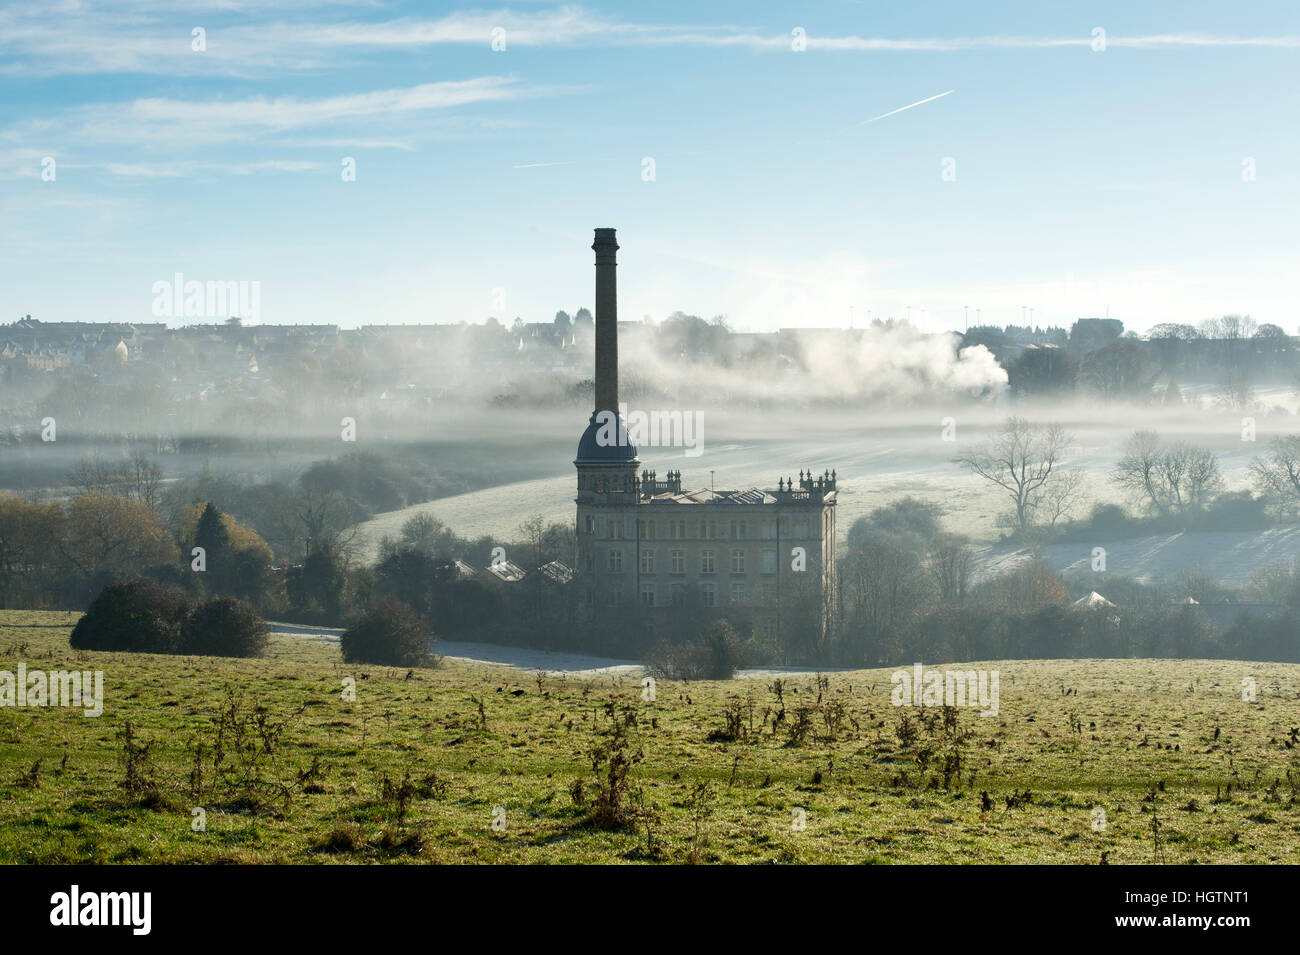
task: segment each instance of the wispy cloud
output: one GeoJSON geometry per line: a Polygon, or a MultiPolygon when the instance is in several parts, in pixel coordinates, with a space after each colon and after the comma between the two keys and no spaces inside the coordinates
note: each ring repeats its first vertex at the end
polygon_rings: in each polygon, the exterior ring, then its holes
{"type": "MultiPolygon", "coordinates": [[[[178,20],[174,10],[155,2],[81,3],[15,6],[0,10],[0,73],[130,73],[184,75],[259,75],[287,70],[319,70],[349,65],[349,57],[452,45],[489,47],[499,29],[507,48],[667,45],[790,51],[792,34],[730,25],[705,26],[642,22],[616,18],[568,5],[533,12],[466,10],[435,18],[406,17],[384,20],[330,20],[335,4],[302,2],[255,3],[250,0],[213,0],[187,10],[191,24],[178,20]],[[190,29],[201,25],[206,31],[206,51],[192,51],[190,29]],[[300,15],[325,13],[325,22],[300,22],[283,15],[300,15]],[[239,14],[239,22],[225,22],[233,12],[239,14]]],[[[808,51],[879,53],[932,53],[1016,49],[1088,48],[1092,34],[1052,36],[994,35],[946,37],[884,37],[809,33],[806,38],[808,51]]],[[[1222,47],[1300,48],[1300,35],[1240,35],[1188,32],[1107,36],[1107,48],[1162,49],[1222,47]]]]}
{"type": "Polygon", "coordinates": [[[338,138],[336,139],[316,139],[302,140],[300,144],[308,147],[335,149],[339,148],[354,149],[391,149],[403,151],[412,151],[416,148],[410,140],[391,139],[338,138]]]}
{"type": "MultiPolygon", "coordinates": [[[[478,104],[500,102],[554,92],[555,88],[527,86],[508,76],[486,76],[466,80],[428,83],[415,86],[319,98],[279,97],[255,97],[229,100],[209,99],[141,98],[124,102],[75,107],[20,127],[0,131],[0,141],[23,142],[61,140],[95,144],[116,143],[162,144],[231,141],[269,134],[296,133],[341,122],[349,124],[399,121],[408,115],[478,104]]],[[[343,137],[339,142],[403,145],[401,140],[343,137]]]]}
{"type": "Polygon", "coordinates": [[[427,83],[415,86],[313,99],[286,97],[204,101],[155,98],[138,99],[122,106],[91,108],[85,118],[85,129],[99,132],[102,139],[122,132],[133,140],[140,130],[152,130],[162,134],[180,133],[212,140],[323,126],[334,122],[395,117],[410,113],[515,99],[531,91],[509,76],[487,76],[468,80],[427,83]]]}
{"type": "Polygon", "coordinates": [[[68,164],[67,168],[100,168],[115,176],[136,179],[184,178],[206,173],[252,175],[261,172],[300,172],[318,169],[321,164],[314,161],[288,160],[266,160],[246,163],[215,163],[192,161],[184,161],[165,163],[125,163],[111,162],[96,164],[68,164]]]}
{"type": "Polygon", "coordinates": [[[214,162],[185,156],[197,146],[230,143],[326,148],[378,148],[413,149],[409,138],[390,134],[410,130],[412,116],[421,115],[420,127],[433,125],[427,114],[478,104],[496,103],[554,92],[556,88],[528,86],[509,76],[487,76],[461,81],[450,81],[321,98],[255,97],[236,99],[206,99],[142,98],[123,102],[74,107],[0,130],[0,144],[11,143],[14,147],[0,152],[0,173],[28,177],[39,174],[39,160],[46,155],[56,155],[61,166],[102,169],[115,176],[136,178],[172,178],[203,173],[250,174],[261,171],[303,171],[316,165],[308,160],[269,160],[258,162],[214,162]],[[154,155],[171,153],[172,159],[140,160],[141,150],[154,155]],[[111,153],[130,147],[134,155],[118,158],[111,153]]]}

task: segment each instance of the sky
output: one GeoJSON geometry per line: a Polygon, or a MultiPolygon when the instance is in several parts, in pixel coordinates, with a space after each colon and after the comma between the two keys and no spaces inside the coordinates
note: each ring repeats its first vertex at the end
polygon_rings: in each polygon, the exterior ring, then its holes
{"type": "Polygon", "coordinates": [[[224,316],[158,317],[159,282],[258,282],[257,322],[362,324],[546,319],[593,303],[592,228],[618,228],[620,318],[660,320],[679,310],[748,330],[859,325],[881,317],[907,318],[928,332],[981,324],[1067,325],[1080,315],[1119,317],[1130,330],[1242,312],[1296,334],[1300,185],[1300,8],[1290,2],[1036,3],[690,2],[491,5],[273,0],[18,2],[0,4],[0,322],[30,314],[44,320],[211,322],[224,316]]]}

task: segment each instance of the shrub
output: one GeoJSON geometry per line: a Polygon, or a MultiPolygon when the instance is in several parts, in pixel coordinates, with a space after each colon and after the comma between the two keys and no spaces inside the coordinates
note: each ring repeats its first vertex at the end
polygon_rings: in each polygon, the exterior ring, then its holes
{"type": "Polygon", "coordinates": [[[1134,534],[1141,533],[1140,522],[1135,520],[1121,507],[1115,504],[1099,503],[1094,507],[1090,516],[1089,529],[1091,534],[1117,538],[1121,538],[1134,534]]]}
{"type": "Polygon", "coordinates": [[[589,825],[598,830],[619,830],[627,827],[634,822],[634,813],[627,805],[632,792],[630,771],[645,758],[643,750],[631,751],[624,724],[616,721],[605,740],[591,751],[592,768],[596,775],[595,790],[588,818],[589,825]]]}
{"type": "Polygon", "coordinates": [[[1198,530],[1209,531],[1239,531],[1263,529],[1271,525],[1267,511],[1267,503],[1264,497],[1255,497],[1248,491],[1222,493],[1210,503],[1203,513],[1198,514],[1193,526],[1198,530]]]}
{"type": "Polygon", "coordinates": [[[666,680],[695,680],[704,679],[708,660],[707,649],[696,643],[674,643],[663,639],[644,655],[642,662],[648,672],[656,678],[666,680]]]}
{"type": "Polygon", "coordinates": [[[132,651],[162,653],[178,653],[182,640],[182,632],[194,607],[188,596],[178,589],[147,578],[137,578],[133,580],[110,584],[92,601],[86,613],[76,625],[70,637],[70,646],[77,650],[132,651]]]}
{"type": "Polygon", "coordinates": [[[355,623],[345,631],[341,638],[341,650],[344,661],[406,667],[421,666],[437,666],[440,662],[430,651],[428,645],[431,638],[423,621],[406,605],[391,598],[381,598],[355,623]]]}
{"type": "Polygon", "coordinates": [[[707,660],[707,677],[716,680],[731,680],[736,670],[743,665],[743,654],[740,637],[727,621],[723,620],[715,623],[705,635],[704,644],[708,651],[707,660]]]}
{"type": "Polygon", "coordinates": [[[237,598],[221,597],[203,604],[192,613],[182,635],[182,652],[201,655],[233,657],[260,657],[266,650],[269,638],[265,623],[253,607],[237,598]]]}
{"type": "Polygon", "coordinates": [[[731,679],[736,669],[742,665],[742,642],[732,627],[725,619],[715,622],[701,638],[695,641],[675,644],[666,640],[659,643],[644,656],[643,663],[649,672],[657,678],[670,680],[731,679]]]}
{"type": "Polygon", "coordinates": [[[364,849],[366,844],[360,828],[355,822],[346,821],[336,825],[325,837],[317,842],[316,849],[323,852],[334,853],[353,853],[364,849]]]}

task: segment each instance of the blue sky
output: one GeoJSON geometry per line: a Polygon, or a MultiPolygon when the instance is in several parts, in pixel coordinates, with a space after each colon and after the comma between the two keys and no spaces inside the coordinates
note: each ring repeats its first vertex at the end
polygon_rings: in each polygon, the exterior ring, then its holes
{"type": "Polygon", "coordinates": [[[739,329],[841,325],[894,314],[933,330],[982,321],[1056,323],[1107,312],[1136,328],[1239,311],[1298,332],[1296,211],[1300,206],[1300,15],[1293,3],[1040,4],[720,3],[460,5],[247,0],[169,4],[137,0],[19,3],[0,6],[0,319],[152,321],[153,285],[179,272],[192,281],[259,281],[262,321],[364,323],[547,318],[592,302],[592,227],[619,228],[621,318],[724,314],[739,329]],[[343,158],[356,159],[356,181],[342,181],[343,158]],[[206,50],[192,50],[194,28],[205,30],[206,50]],[[807,49],[792,50],[793,29],[803,29],[807,49]],[[492,50],[493,29],[504,30],[505,50],[492,50]],[[45,157],[54,158],[54,180],[41,178],[45,157]],[[1105,30],[1105,50],[1092,49],[1096,27],[1105,30]]]}

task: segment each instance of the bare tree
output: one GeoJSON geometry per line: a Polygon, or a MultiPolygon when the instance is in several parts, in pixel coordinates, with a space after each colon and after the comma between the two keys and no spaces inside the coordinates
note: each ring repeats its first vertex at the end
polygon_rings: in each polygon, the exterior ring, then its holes
{"type": "Polygon", "coordinates": [[[81,458],[68,474],[69,483],[82,495],[119,493],[120,489],[120,482],[112,467],[97,454],[93,454],[81,458]]]}
{"type": "Polygon", "coordinates": [[[1289,562],[1281,561],[1259,566],[1252,572],[1248,582],[1242,589],[1241,593],[1244,600],[1257,603],[1293,605],[1300,593],[1300,558],[1289,562]]]}
{"type": "Polygon", "coordinates": [[[159,465],[142,450],[136,449],[132,454],[125,468],[130,495],[143,502],[156,512],[161,505],[163,473],[159,465]]]}
{"type": "Polygon", "coordinates": [[[1235,340],[1251,338],[1257,329],[1257,322],[1249,315],[1230,314],[1222,317],[1217,323],[1222,338],[1229,340],[1235,340]]]}
{"type": "Polygon", "coordinates": [[[1292,512],[1300,505],[1300,435],[1288,435],[1275,438],[1265,453],[1252,461],[1250,468],[1256,486],[1276,510],[1284,514],[1292,512]]]}
{"type": "Polygon", "coordinates": [[[1223,340],[1221,359],[1219,403],[1231,409],[1241,409],[1249,406],[1253,399],[1253,383],[1255,368],[1254,349],[1249,341],[1254,335],[1258,327],[1256,321],[1249,316],[1231,314],[1209,321],[1209,325],[1218,333],[1212,337],[1223,340]]]}
{"type": "Polygon", "coordinates": [[[348,501],[340,492],[332,490],[326,491],[308,488],[299,494],[296,507],[296,515],[304,536],[309,543],[307,548],[322,547],[334,548],[346,561],[355,556],[357,537],[357,525],[348,501]]]}
{"type": "Polygon", "coordinates": [[[927,568],[941,603],[954,603],[965,599],[970,590],[972,571],[972,556],[968,539],[961,535],[944,533],[933,538],[927,558],[927,568]]]}
{"type": "Polygon", "coordinates": [[[1163,512],[1165,508],[1164,499],[1158,488],[1160,482],[1159,473],[1161,451],[1159,434],[1152,430],[1140,430],[1134,432],[1126,442],[1123,451],[1113,473],[1114,481],[1151,509],[1163,512]]]}
{"type": "Polygon", "coordinates": [[[1223,482],[1216,455],[1211,449],[1184,442],[1178,442],[1170,446],[1163,457],[1165,481],[1173,508],[1181,512],[1200,508],[1209,502],[1210,498],[1222,488],[1223,482]]]}
{"type": "Polygon", "coordinates": [[[1209,448],[1185,442],[1177,442],[1164,447],[1155,431],[1137,431],[1129,438],[1113,473],[1115,481],[1151,510],[1159,514],[1182,513],[1202,507],[1224,486],[1217,457],[1209,448]]]}
{"type": "Polygon", "coordinates": [[[954,459],[956,463],[1005,491],[1011,500],[1015,527],[1023,533],[1030,527],[1035,502],[1044,492],[1070,439],[1060,424],[1035,425],[1020,417],[1010,417],[997,436],[970,452],[954,459]]]}
{"type": "Polygon", "coordinates": [[[163,473],[160,467],[142,450],[136,448],[128,458],[109,461],[96,454],[84,457],[69,472],[69,481],[80,494],[111,494],[141,501],[155,511],[161,506],[163,473]]]}
{"type": "Polygon", "coordinates": [[[864,533],[856,536],[839,566],[844,642],[852,657],[880,664],[902,652],[898,637],[920,617],[933,598],[933,581],[923,561],[923,556],[912,548],[906,538],[893,533],[864,533]]]}
{"type": "Polygon", "coordinates": [[[1075,508],[1084,498],[1084,472],[1077,469],[1059,470],[1053,480],[1043,486],[1031,503],[1034,524],[1050,529],[1055,528],[1059,521],[1068,519],[1075,508]]]}

